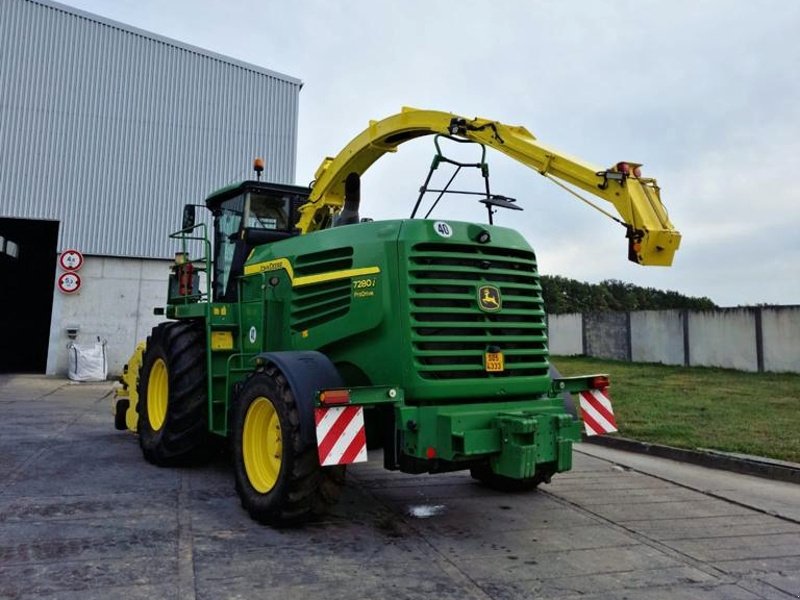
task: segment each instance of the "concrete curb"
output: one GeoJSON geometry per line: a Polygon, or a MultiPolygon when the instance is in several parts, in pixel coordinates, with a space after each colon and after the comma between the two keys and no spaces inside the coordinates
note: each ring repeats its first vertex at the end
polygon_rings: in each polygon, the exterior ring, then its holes
{"type": "Polygon", "coordinates": [[[713,451],[697,450],[690,450],[643,442],[620,437],[600,436],[584,437],[584,442],[621,450],[656,456],[706,467],[793,483],[800,484],[800,465],[764,458],[733,455],[713,451]]]}

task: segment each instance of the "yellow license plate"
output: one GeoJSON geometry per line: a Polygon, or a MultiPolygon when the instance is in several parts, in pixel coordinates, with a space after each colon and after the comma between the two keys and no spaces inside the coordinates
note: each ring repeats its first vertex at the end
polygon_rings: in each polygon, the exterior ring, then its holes
{"type": "Polygon", "coordinates": [[[500,352],[485,352],[485,371],[490,372],[500,372],[504,371],[504,355],[500,352]]]}

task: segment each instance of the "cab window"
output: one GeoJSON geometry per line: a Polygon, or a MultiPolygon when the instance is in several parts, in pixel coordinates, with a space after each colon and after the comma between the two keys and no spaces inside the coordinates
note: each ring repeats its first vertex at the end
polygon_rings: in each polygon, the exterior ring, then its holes
{"type": "Polygon", "coordinates": [[[250,228],[283,231],[289,231],[290,213],[291,208],[290,199],[286,196],[272,196],[255,193],[248,193],[246,227],[250,228]]]}
{"type": "Polygon", "coordinates": [[[224,295],[226,290],[231,271],[236,241],[241,225],[245,202],[244,196],[239,196],[221,203],[215,221],[215,251],[216,259],[214,267],[214,296],[217,300],[224,295]]]}

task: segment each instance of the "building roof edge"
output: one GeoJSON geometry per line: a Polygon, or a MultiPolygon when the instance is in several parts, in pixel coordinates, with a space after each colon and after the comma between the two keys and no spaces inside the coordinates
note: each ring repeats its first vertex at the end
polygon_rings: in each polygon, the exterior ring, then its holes
{"type": "Polygon", "coordinates": [[[26,2],[57,10],[129,33],[169,45],[190,52],[261,74],[276,78],[298,86],[302,89],[303,83],[300,79],[269,69],[196,46],[104,17],[52,0],[23,0],[26,2]]]}

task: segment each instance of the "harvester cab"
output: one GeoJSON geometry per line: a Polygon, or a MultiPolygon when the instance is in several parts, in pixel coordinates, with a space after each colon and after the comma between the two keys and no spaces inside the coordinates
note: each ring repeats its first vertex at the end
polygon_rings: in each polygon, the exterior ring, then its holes
{"type": "Polygon", "coordinates": [[[228,438],[233,457],[236,487],[243,506],[258,521],[274,524],[299,522],[323,511],[336,500],[347,464],[367,460],[367,441],[383,447],[384,468],[413,474],[468,470],[475,479],[498,489],[530,489],[571,468],[572,444],[585,432],[615,430],[606,376],[561,378],[550,375],[547,325],[535,252],[519,232],[492,223],[495,209],[519,209],[515,200],[491,193],[484,150],[491,147],[534,169],[622,225],[630,242],[629,258],[637,264],[670,265],[681,238],[669,221],[655,179],[642,177],[640,164],[620,163],[603,170],[543,145],[526,129],[484,119],[469,119],[442,112],[404,109],[401,113],[371,124],[335,157],[324,159],[310,188],[246,181],[219,190],[205,200],[214,223],[195,223],[188,209],[182,230],[171,235],[181,243],[163,313],[169,320],[154,328],[140,356],[127,370],[128,388],[137,390],[120,406],[127,414],[117,421],[137,430],[144,458],[161,466],[205,458],[214,441],[228,438]],[[485,184],[478,195],[488,212],[489,224],[419,218],[366,222],[359,217],[360,177],[379,158],[405,142],[426,135],[436,135],[437,153],[413,212],[416,217],[425,193],[438,194],[425,218],[449,188],[431,189],[431,174],[442,164],[480,169],[485,184]],[[471,164],[448,159],[438,149],[441,138],[480,144],[481,160],[471,164]],[[563,403],[568,392],[579,397],[583,424],[574,419],[563,403]],[[618,217],[579,194],[588,192],[612,205],[618,217]],[[191,244],[204,248],[202,255],[188,256],[191,244]]]}
{"type": "Polygon", "coordinates": [[[299,209],[307,200],[310,189],[301,187],[272,184],[259,181],[246,181],[220,190],[207,198],[206,205],[213,216],[213,300],[217,302],[235,302],[238,298],[238,284],[243,272],[245,262],[255,247],[299,235],[296,225],[299,218],[299,209]]]}

